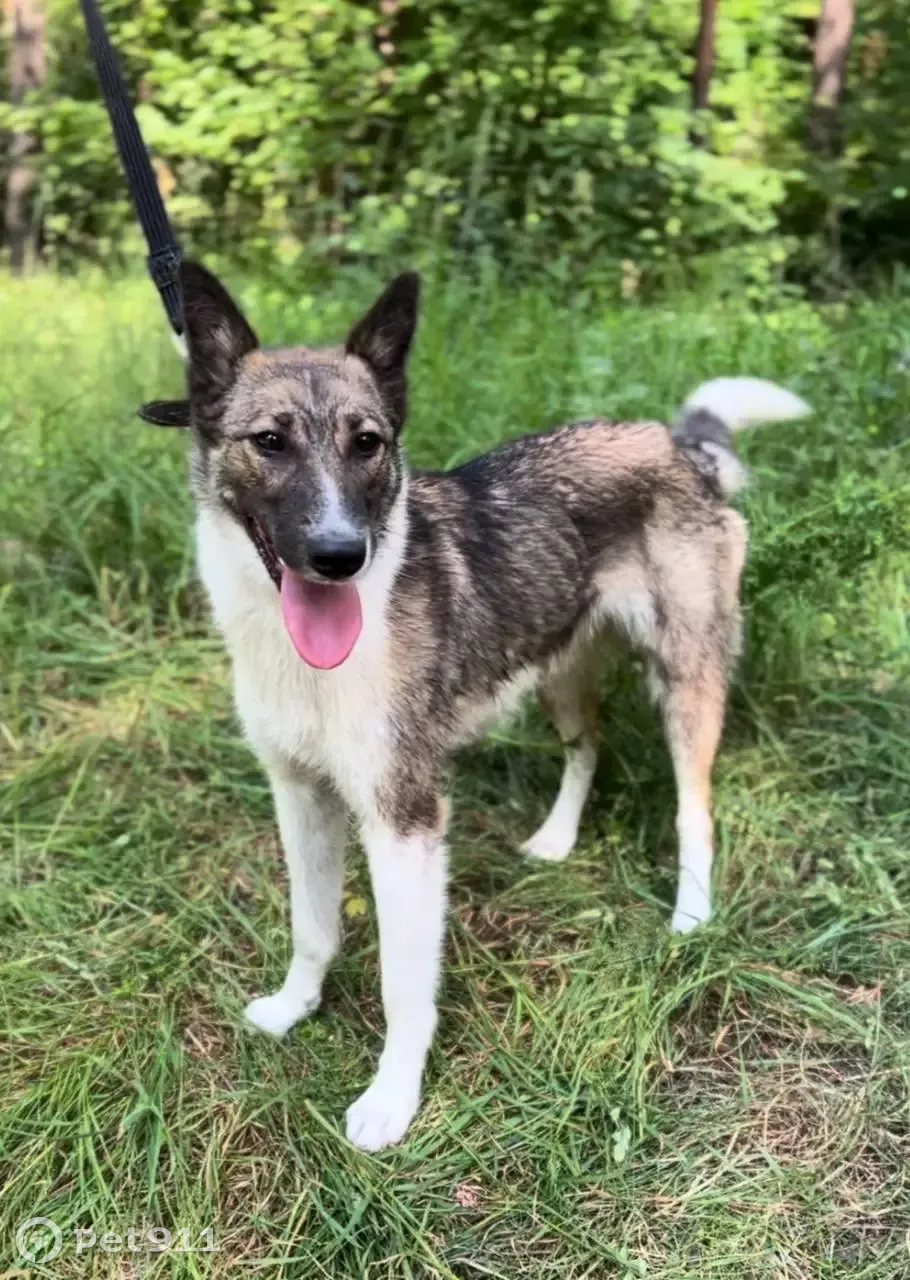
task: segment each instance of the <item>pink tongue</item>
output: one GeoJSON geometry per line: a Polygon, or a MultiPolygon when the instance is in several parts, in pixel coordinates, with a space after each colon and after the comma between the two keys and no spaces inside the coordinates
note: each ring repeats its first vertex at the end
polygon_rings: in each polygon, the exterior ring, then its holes
{"type": "Polygon", "coordinates": [[[348,658],[359,636],[362,628],[361,604],[356,587],[349,583],[326,585],[311,583],[283,566],[280,595],[284,623],[297,653],[311,666],[321,669],[336,668],[348,658]]]}

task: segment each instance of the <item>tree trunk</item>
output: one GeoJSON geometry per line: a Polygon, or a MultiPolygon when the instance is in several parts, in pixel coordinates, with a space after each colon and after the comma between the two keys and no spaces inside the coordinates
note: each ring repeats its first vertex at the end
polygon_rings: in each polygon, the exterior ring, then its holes
{"type": "Polygon", "coordinates": [[[809,118],[809,144],[822,155],[833,156],[839,151],[838,116],[845,78],[846,61],[854,23],[854,0],[822,0],[822,9],[816,32],[813,63],[813,92],[809,118]]]}
{"type": "MultiPolygon", "coordinates": [[[[10,163],[5,206],[5,237],[9,248],[11,269],[17,273],[22,271],[37,239],[37,220],[33,214],[33,193],[37,183],[34,154],[37,150],[37,138],[25,132],[15,131],[10,140],[10,163]]],[[[11,100],[14,105],[22,103],[28,91],[42,84],[45,76],[46,58],[46,29],[42,0],[6,0],[4,7],[11,22],[11,35],[9,61],[9,77],[11,100]]]]}
{"type": "Polygon", "coordinates": [[[693,85],[693,107],[697,110],[705,109],[709,106],[710,86],[715,60],[715,34],[718,0],[700,0],[700,22],[696,50],[696,62],[693,85]]]}

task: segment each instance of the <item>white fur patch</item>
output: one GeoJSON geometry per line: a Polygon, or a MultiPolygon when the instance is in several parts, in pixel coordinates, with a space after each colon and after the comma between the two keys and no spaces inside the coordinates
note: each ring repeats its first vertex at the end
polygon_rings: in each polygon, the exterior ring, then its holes
{"type": "Polygon", "coordinates": [[[677,828],[679,841],[679,878],[676,903],[672,919],[672,928],[678,932],[688,932],[711,918],[711,876],[713,857],[712,817],[695,796],[687,792],[682,782],[677,828]]]}
{"type": "Polygon", "coordinates": [[[729,496],[739,491],[747,485],[749,473],[746,467],[731,450],[710,441],[702,441],[699,446],[702,452],[711,456],[715,462],[717,480],[724,494],[729,496]]]}
{"type": "Polygon", "coordinates": [[[647,647],[653,637],[655,624],[654,610],[646,574],[642,565],[631,559],[597,574],[595,580],[598,591],[597,616],[608,620],[635,644],[647,647]]]}
{"type": "Polygon", "coordinates": [[[353,537],[359,536],[359,532],[343,505],[338,485],[328,473],[323,471],[319,479],[319,486],[322,497],[322,503],[318,519],[313,526],[313,533],[320,536],[353,537]]]}
{"type": "Polygon", "coordinates": [[[309,1015],[318,1008],[318,996],[312,1003],[301,1003],[293,992],[283,988],[272,995],[258,998],[249,1003],[245,1011],[246,1020],[254,1027],[278,1038],[284,1036],[300,1019],[309,1015]]]}
{"type": "Polygon", "coordinates": [[[362,606],[363,630],[348,660],[333,670],[314,670],[298,656],[285,630],[277,591],[245,531],[228,514],[202,509],[196,526],[200,572],[233,662],[235,703],[247,737],[267,769],[286,761],[330,775],[349,806],[363,818],[373,814],[376,783],[387,769],[389,742],[390,665],[387,614],[389,595],[403,555],[407,515],[405,482],[393,508],[387,533],[366,570],[356,580],[362,606]]]}

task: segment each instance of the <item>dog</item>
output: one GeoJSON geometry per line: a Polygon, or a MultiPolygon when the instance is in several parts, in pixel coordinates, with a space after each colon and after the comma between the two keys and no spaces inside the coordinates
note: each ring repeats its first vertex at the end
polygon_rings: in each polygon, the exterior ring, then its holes
{"type": "Polygon", "coordinates": [[[712,854],[711,775],[724,715],[728,672],[740,646],[739,584],[747,547],[746,523],[726,500],[746,479],[731,433],[758,421],[796,419],[810,410],[795,394],[758,379],[720,379],[703,385],[686,403],[676,425],[585,420],[514,440],[446,473],[409,470],[400,444],[407,403],[406,367],[418,316],[419,277],[399,274],[338,347],[265,349],[224,286],[202,266],[186,261],[181,270],[187,361],[187,400],[147,404],[140,412],[148,421],[192,427],[191,471],[201,576],[232,659],[236,707],[247,737],[269,777],[289,876],[293,953],[284,985],[247,1006],[248,1022],[279,1037],[318,1007],[325,970],[338,949],[346,816],[354,815],[367,855],[377,911],[386,1036],[374,1081],[347,1111],[346,1136],[370,1152],[401,1140],[418,1108],[424,1064],[434,1034],[446,895],[444,768],[451,754],[536,688],[565,745],[564,773],[553,809],[524,847],[530,857],[559,862],[570,854],[595,770],[601,642],[621,639],[643,655],[662,715],[678,788],[679,882],[672,927],[685,931],[709,919],[712,854]]]}

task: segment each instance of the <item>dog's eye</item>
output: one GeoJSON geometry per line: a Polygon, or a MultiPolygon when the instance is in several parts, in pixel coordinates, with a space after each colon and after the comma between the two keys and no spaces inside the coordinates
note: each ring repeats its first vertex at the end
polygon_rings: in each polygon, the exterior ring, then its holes
{"type": "Polygon", "coordinates": [[[353,447],[356,453],[362,457],[370,457],[377,454],[383,443],[382,437],[376,431],[363,431],[354,436],[353,447]]]}
{"type": "Polygon", "coordinates": [[[272,431],[265,431],[254,434],[250,438],[255,447],[261,452],[271,454],[283,452],[287,446],[285,440],[279,433],[272,431]]]}

